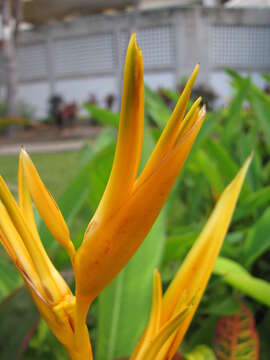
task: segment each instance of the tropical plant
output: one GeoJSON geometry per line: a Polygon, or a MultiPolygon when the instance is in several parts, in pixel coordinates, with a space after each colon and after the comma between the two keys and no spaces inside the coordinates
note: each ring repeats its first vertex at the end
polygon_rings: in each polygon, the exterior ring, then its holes
{"type": "MultiPolygon", "coordinates": [[[[43,316],[57,337],[65,346],[73,358],[90,357],[91,351],[85,321],[91,301],[89,328],[94,340],[96,358],[102,360],[133,354],[134,359],[145,359],[171,357],[178,347],[191,321],[206,286],[227,229],[250,159],[223,193],[224,185],[237,174],[237,164],[243,161],[243,157],[232,163],[228,159],[226,150],[213,152],[219,157],[218,166],[208,166],[209,155],[205,144],[212,131],[221,132],[217,114],[209,116],[184,168],[185,180],[177,183],[167,205],[160,214],[145,241],[127,265],[123,268],[145,237],[159,212],[200,128],[205,111],[199,109],[200,98],[193,105],[187,103],[198,69],[197,65],[167,124],[170,111],[150,89],[146,89],[146,120],[150,118],[157,127],[151,128],[145,123],[143,145],[142,140],[143,116],[143,74],[141,55],[133,37],[129,47],[124,76],[123,98],[120,116],[92,105],[88,107],[96,116],[114,127],[119,123],[119,131],[115,157],[113,162],[114,134],[110,129],[102,132],[93,151],[85,148],[81,170],[60,200],[60,205],[68,225],[87,202],[94,213],[82,244],[76,252],[71,242],[68,230],[62,216],[42,182],[26,152],[22,151],[19,164],[19,206],[13,198],[2,180],[0,189],[3,215],[1,225],[2,242],[22,274],[25,281],[43,316]],[[30,193],[42,218],[53,235],[68,251],[74,268],[76,285],[75,296],[48,258],[39,239],[33,219],[30,193]],[[162,297],[160,274],[155,270],[152,309],[148,324],[151,287],[154,269],[162,263],[164,286],[169,288],[162,297]],[[215,210],[195,244],[199,231],[199,227],[211,205],[217,202],[215,210]],[[190,247],[192,249],[172,282],[173,273],[168,264],[175,260],[182,262],[190,247]],[[181,220],[189,224],[192,216],[197,224],[180,229],[177,223],[181,220]],[[160,138],[152,153],[153,138],[160,138]],[[213,175],[212,168],[219,170],[217,180],[213,175]],[[98,331],[93,323],[98,314],[98,331]],[[179,205],[179,199],[186,203],[186,209],[179,205]],[[93,300],[99,293],[98,308],[93,300]],[[17,235],[7,237],[11,228],[17,235]],[[48,266],[44,273],[41,268],[42,263],[48,266]],[[138,164],[142,145],[142,162],[138,164]],[[184,117],[187,105],[191,109],[184,117]],[[224,163],[227,171],[220,172],[224,163]],[[51,302],[50,295],[54,296],[55,303],[51,302]],[[108,285],[121,269],[120,274],[108,285]],[[28,274],[21,265],[27,266],[28,274]],[[195,180],[190,184],[191,174],[195,180]],[[14,238],[21,239],[15,244],[14,238]],[[135,346],[140,336],[142,340],[135,346]],[[201,262],[201,268],[195,272],[201,262]],[[35,280],[36,287],[31,287],[35,280]]],[[[225,250],[213,269],[223,280],[269,306],[269,285],[264,281],[254,277],[237,262],[227,258],[235,243],[236,234],[229,245],[225,243],[225,250]]],[[[31,359],[31,349],[35,352],[34,358],[51,357],[39,343],[53,343],[55,357],[63,360],[64,356],[41,322],[37,336],[24,356],[31,359]]],[[[37,326],[37,315],[28,308],[27,317],[16,326],[24,326],[17,334],[16,344],[21,343],[20,349],[9,348],[8,354],[22,352],[28,340],[19,334],[30,334],[37,326]]],[[[59,267],[68,262],[66,256],[59,251],[44,226],[40,224],[39,233],[48,251],[59,267]]],[[[1,276],[5,285],[3,295],[20,283],[4,257],[3,264],[7,270],[1,276]],[[13,276],[14,281],[10,281],[8,273],[13,276]]],[[[2,307],[3,315],[9,302],[11,309],[27,301],[25,292],[17,290],[2,307]]],[[[202,299],[202,311],[216,295],[225,297],[220,282],[212,297],[208,295],[202,299]]],[[[239,203],[250,193],[246,184],[239,203]]],[[[75,248],[79,246],[82,235],[74,237],[75,248]]],[[[195,335],[197,335],[199,321],[195,319],[195,335]]],[[[184,354],[198,353],[201,347],[184,354]]],[[[205,334],[205,325],[199,327],[205,334]]],[[[9,337],[15,340],[12,332],[9,337]]],[[[210,292],[213,287],[210,281],[210,292]]]]}
{"type": "MultiPolygon", "coordinates": [[[[235,292],[249,296],[259,325],[261,341],[261,358],[266,358],[269,351],[267,336],[269,330],[266,319],[269,313],[265,305],[269,306],[269,292],[270,268],[267,264],[270,245],[268,213],[269,209],[269,165],[267,161],[270,155],[267,136],[269,123],[270,105],[269,97],[248,78],[243,77],[232,70],[228,70],[234,90],[234,96],[227,108],[208,113],[203,127],[173,191],[166,208],[165,247],[162,255],[164,286],[167,287],[175,271],[178,261],[182,262],[198,235],[201,225],[210,210],[210,205],[216,202],[228,181],[236,174],[238,165],[243,161],[250,151],[254,150],[254,160],[236,210],[230,230],[214,269],[214,274],[218,276],[213,278],[203,299],[198,313],[193,322],[191,336],[186,337],[185,345],[190,349],[195,345],[205,342],[210,345],[218,315],[232,314],[238,310],[235,292]],[[209,326],[208,330],[204,331],[205,326],[209,326]]],[[[152,136],[159,138],[161,129],[170,115],[170,110],[157,93],[145,87],[146,119],[155,126],[151,128],[152,136]]],[[[118,115],[93,106],[88,108],[102,124],[116,127],[119,119],[118,115]]],[[[112,291],[106,291],[100,298],[100,314],[105,313],[109,305],[109,298],[116,298],[117,286],[112,291]]],[[[108,320],[100,316],[102,324],[99,334],[103,340],[102,334],[108,334],[107,330],[112,328],[113,319],[108,320]]],[[[133,324],[123,305],[117,322],[120,328],[124,318],[129,318],[129,323],[133,324]]],[[[116,354],[124,354],[124,346],[117,345],[125,342],[124,338],[114,341],[116,354]]],[[[176,92],[167,90],[166,95],[171,98],[170,107],[179,96],[176,92]]],[[[100,340],[100,347],[107,348],[108,343],[100,340]]],[[[129,287],[124,293],[127,298],[131,292],[129,287]]],[[[129,303],[134,306],[131,296],[129,303]]],[[[130,280],[136,276],[135,272],[130,280]]],[[[121,284],[120,280],[114,284],[121,284]]],[[[106,351],[100,352],[103,356],[106,351]]]]}

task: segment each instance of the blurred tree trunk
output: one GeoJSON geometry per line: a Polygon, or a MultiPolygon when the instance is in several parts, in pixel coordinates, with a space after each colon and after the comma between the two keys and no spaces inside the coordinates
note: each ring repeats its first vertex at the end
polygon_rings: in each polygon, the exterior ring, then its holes
{"type": "Polygon", "coordinates": [[[20,23],[22,14],[22,4],[21,0],[17,0],[15,6],[15,25],[12,16],[11,0],[2,0],[2,13],[3,35],[3,55],[5,72],[6,80],[6,95],[7,113],[8,117],[13,117],[17,116],[17,83],[16,60],[16,46],[19,28],[20,23]]]}

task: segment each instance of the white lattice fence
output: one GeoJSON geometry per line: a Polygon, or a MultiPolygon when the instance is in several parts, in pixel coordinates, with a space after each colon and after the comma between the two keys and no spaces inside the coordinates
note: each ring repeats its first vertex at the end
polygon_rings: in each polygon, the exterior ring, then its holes
{"type": "Polygon", "coordinates": [[[209,52],[211,65],[214,67],[221,67],[225,66],[250,70],[261,70],[270,69],[270,26],[254,26],[220,25],[216,25],[209,28],[209,38],[210,42],[209,52]]]}
{"type": "Polygon", "coordinates": [[[31,81],[35,80],[46,79],[48,75],[47,60],[47,51],[45,43],[38,43],[36,44],[31,44],[24,46],[20,46],[17,51],[17,63],[18,75],[19,81],[31,81]]]}
{"type": "MultiPolygon", "coordinates": [[[[138,42],[143,53],[144,64],[145,70],[168,68],[172,68],[175,64],[175,43],[174,30],[173,26],[169,25],[162,25],[160,26],[146,27],[137,31],[137,36],[138,42]]],[[[121,56],[121,62],[123,63],[127,46],[128,45],[129,35],[127,32],[121,32],[120,40],[121,56]]]]}
{"type": "Polygon", "coordinates": [[[113,34],[106,33],[102,34],[92,35],[62,39],[55,39],[53,47],[54,51],[52,55],[54,62],[54,73],[56,77],[60,77],[82,75],[112,72],[115,66],[115,49],[113,39],[113,34]]]}

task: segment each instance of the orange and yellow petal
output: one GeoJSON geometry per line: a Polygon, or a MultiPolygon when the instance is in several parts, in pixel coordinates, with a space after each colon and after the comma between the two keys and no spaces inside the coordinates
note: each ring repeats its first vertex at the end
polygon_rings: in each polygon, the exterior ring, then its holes
{"type": "MultiPolygon", "coordinates": [[[[166,125],[155,147],[147,162],[145,167],[139,177],[137,181],[136,186],[138,186],[151,174],[153,170],[158,164],[167,154],[170,150],[174,144],[176,139],[183,120],[193,86],[197,76],[199,69],[199,64],[197,64],[184,89],[167,124],[166,125]]],[[[195,107],[199,106],[200,99],[199,102],[196,102],[195,107]]]]}
{"type": "Polygon", "coordinates": [[[91,237],[85,239],[82,245],[77,252],[75,264],[75,274],[78,292],[87,297],[94,298],[117,274],[123,267],[135,252],[146,236],[164,204],[178,174],[186,159],[199,130],[204,118],[204,114],[202,114],[192,128],[157,167],[150,177],[139,187],[133,192],[131,196],[127,201],[102,227],[98,227],[92,231],[91,237]]]}
{"type": "Polygon", "coordinates": [[[174,312],[178,302],[179,296],[188,289],[186,302],[190,301],[190,298],[195,296],[195,303],[190,313],[181,325],[172,343],[166,358],[171,359],[177,350],[187,330],[204,292],[213,269],[217,257],[228,229],[243,183],[248,168],[251,161],[251,157],[249,157],[237,175],[224,191],[221,196],[212,214],[193,247],[164,295],[163,304],[163,314],[162,323],[166,323],[174,312]]]}
{"type": "Polygon", "coordinates": [[[20,158],[21,158],[23,173],[24,176],[21,176],[24,182],[27,181],[27,187],[29,190],[37,208],[42,218],[50,231],[57,241],[66,248],[72,260],[73,260],[75,254],[75,250],[73,244],[70,239],[69,230],[62,215],[60,210],[55,201],[47,189],[40,177],[33,163],[28,155],[24,149],[22,148],[20,158]]]}
{"type": "Polygon", "coordinates": [[[136,36],[134,33],[131,37],[127,52],[124,74],[122,98],[121,104],[120,121],[116,149],[111,173],[103,196],[96,212],[92,220],[89,225],[85,235],[86,240],[90,235],[92,230],[121,207],[131,193],[137,174],[140,161],[142,147],[144,118],[144,90],[143,63],[142,54],[136,42],[136,36]]]}

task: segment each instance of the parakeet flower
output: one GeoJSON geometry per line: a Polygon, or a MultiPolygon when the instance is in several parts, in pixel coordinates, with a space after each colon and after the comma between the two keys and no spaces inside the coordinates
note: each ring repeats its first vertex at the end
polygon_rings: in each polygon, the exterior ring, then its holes
{"type": "Polygon", "coordinates": [[[165,202],[174,183],[194,142],[205,117],[205,107],[199,108],[201,97],[197,100],[186,115],[185,114],[193,85],[199,70],[199,65],[196,66],[182,93],[173,112],[143,170],[138,174],[142,147],[144,118],[144,87],[142,54],[137,45],[135,35],[132,35],[128,48],[125,67],[118,139],[111,173],[105,191],[98,207],[86,230],[83,241],[75,257],[76,299],[81,304],[80,309],[85,308],[84,314],[78,314],[78,318],[85,318],[89,305],[105,286],[118,274],[138,248],[147,235],[165,202]]]}
{"type": "MultiPolygon", "coordinates": [[[[144,120],[144,87],[142,54],[136,43],[136,36],[132,35],[128,48],[124,73],[123,90],[118,137],[112,169],[105,191],[98,207],[86,230],[82,243],[76,252],[71,240],[68,228],[59,208],[46,188],[26,151],[22,149],[19,160],[18,181],[18,202],[14,199],[2,177],[0,177],[0,241],[8,253],[20,273],[40,312],[55,335],[68,351],[71,359],[80,360],[92,359],[92,352],[86,322],[86,315],[93,300],[113,279],[126,264],[146,237],[165,202],[176,179],[191,149],[205,117],[205,107],[200,108],[201,98],[197,99],[186,114],[186,111],[192,88],[200,66],[196,66],[181,95],[171,116],[143,170],[138,174],[142,147],[144,120]],[[75,296],[61,275],[56,269],[49,258],[42,244],[35,222],[32,201],[52,235],[68,252],[74,270],[76,289],[75,296]]],[[[163,297],[159,273],[155,272],[153,303],[150,322],[132,356],[135,360],[169,359],[178,347],[197,307],[210,275],[216,258],[229,224],[248,164],[247,163],[221,197],[210,219],[177,275],[163,297]]]]}

